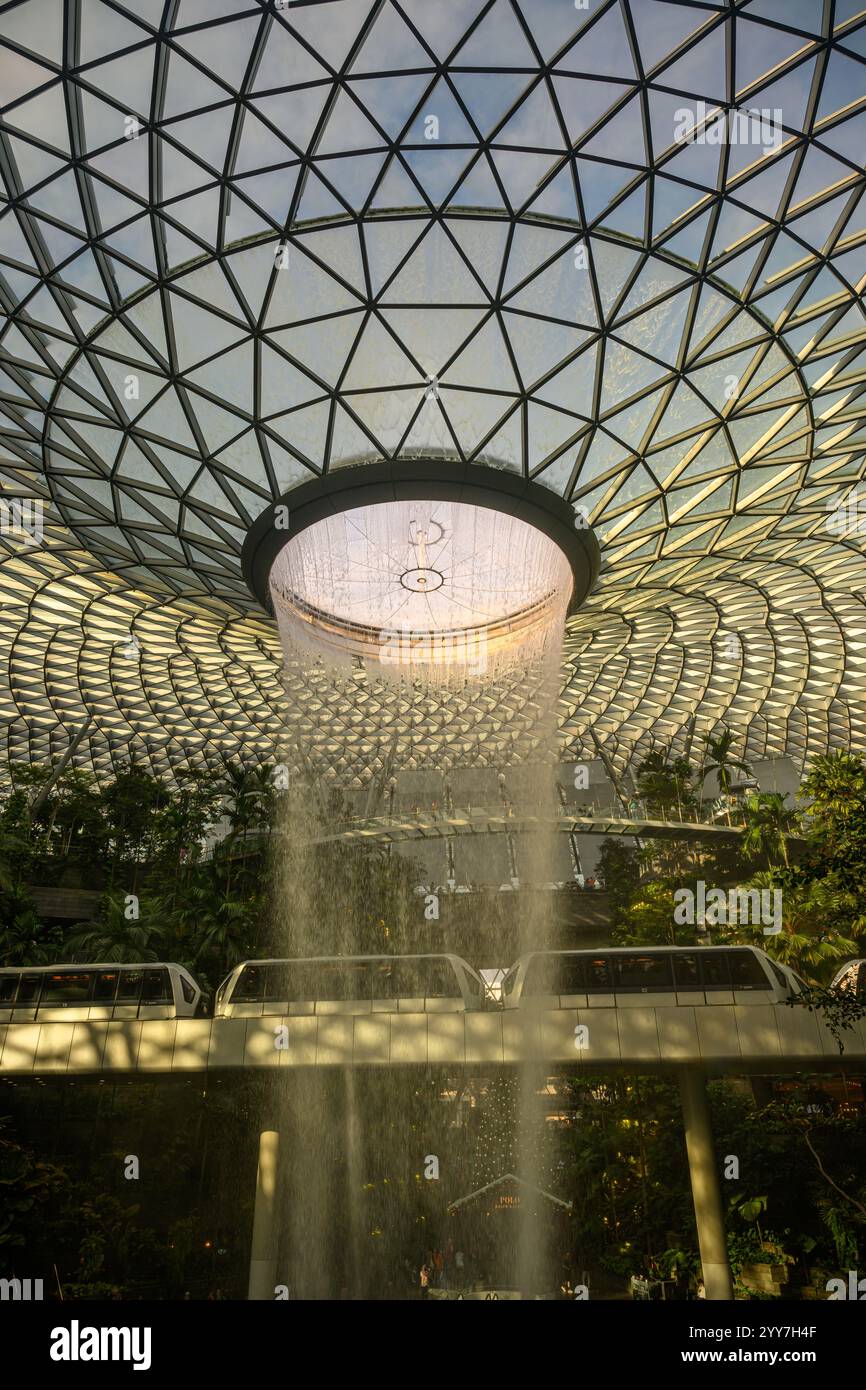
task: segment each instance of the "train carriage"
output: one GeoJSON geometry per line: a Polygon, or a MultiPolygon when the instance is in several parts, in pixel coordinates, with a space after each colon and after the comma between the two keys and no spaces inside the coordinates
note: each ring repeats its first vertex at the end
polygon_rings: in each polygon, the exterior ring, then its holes
{"type": "Polygon", "coordinates": [[[137,1019],[161,1019],[196,1016],[202,997],[202,989],[185,968],[175,963],[148,962],[144,963],[114,963],[60,964],[40,967],[0,968],[0,1023],[137,1019]]]}
{"type": "Polygon", "coordinates": [[[486,996],[484,981],[468,963],[453,954],[434,955],[329,957],[246,961],[235,968],[216,992],[215,1017],[256,1017],[271,1014],[358,1014],[374,1012],[460,1012],[484,1008],[486,996]]]}
{"type": "Polygon", "coordinates": [[[522,957],[507,973],[501,984],[501,1001],[506,1009],[525,1007],[617,1007],[721,1004],[753,1005],[783,1002],[800,994],[801,982],[794,972],[752,946],[724,947],[631,947],[570,951],[532,952],[522,957]]]}

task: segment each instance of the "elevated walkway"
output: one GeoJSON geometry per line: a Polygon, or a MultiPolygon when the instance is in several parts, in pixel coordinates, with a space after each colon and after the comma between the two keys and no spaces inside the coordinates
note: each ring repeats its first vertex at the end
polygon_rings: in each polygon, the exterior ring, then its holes
{"type": "MultiPolygon", "coordinates": [[[[632,818],[601,811],[582,814],[567,813],[546,817],[530,815],[507,816],[480,809],[463,815],[423,816],[383,816],[357,820],[342,830],[317,837],[311,843],[382,844],[415,840],[433,840],[456,836],[502,834],[522,836],[533,832],[552,830],[561,834],[635,837],[649,839],[692,839],[710,841],[742,838],[744,827],[715,821],[654,820],[642,817],[632,818]]],[[[788,836],[789,844],[803,843],[798,837],[788,836]]]]}

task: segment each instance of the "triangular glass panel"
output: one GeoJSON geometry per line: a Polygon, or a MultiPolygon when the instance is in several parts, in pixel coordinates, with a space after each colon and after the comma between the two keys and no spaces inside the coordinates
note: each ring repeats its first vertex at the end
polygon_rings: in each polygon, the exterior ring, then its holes
{"type": "Polygon", "coordinates": [[[274,490],[276,496],[280,496],[299,484],[310,481],[317,475],[317,471],[302,463],[286,450],[284,446],[266,433],[264,445],[274,477],[274,490]]]}
{"type": "MultiPolygon", "coordinates": [[[[264,52],[253,80],[252,91],[256,93],[304,84],[322,83],[328,76],[328,70],[315,58],[314,53],[300,43],[280,21],[276,20],[269,29],[264,52]]],[[[324,95],[326,88],[322,86],[310,90],[324,95]]]]}
{"type": "Polygon", "coordinates": [[[600,130],[581,147],[581,154],[591,155],[604,159],[621,160],[625,158],[632,164],[647,164],[647,152],[643,137],[643,108],[640,96],[636,94],[617,112],[604,122],[600,130]]]}
{"type": "Polygon", "coordinates": [[[270,346],[266,340],[262,340],[259,346],[259,399],[257,413],[263,419],[309,402],[323,394],[323,388],[303,373],[270,346]]]}
{"type": "Polygon", "coordinates": [[[356,347],[341,384],[341,389],[345,391],[408,386],[420,386],[419,373],[397,341],[374,315],[367,322],[356,347]]]}
{"type": "Polygon", "coordinates": [[[373,295],[377,296],[402,259],[418,241],[427,228],[426,221],[416,218],[371,219],[365,220],[362,229],[373,295]]]}
{"type": "Polygon", "coordinates": [[[717,25],[712,31],[688,49],[686,53],[655,74],[654,80],[664,86],[695,94],[706,101],[725,101],[727,96],[726,83],[726,25],[717,25]]]}
{"type": "Polygon", "coordinates": [[[455,71],[450,74],[450,79],[474,122],[483,137],[488,136],[499,124],[525,91],[533,76],[527,73],[495,72],[474,72],[466,73],[455,71]]]}
{"type": "Polygon", "coordinates": [[[464,180],[455,193],[451,201],[451,207],[470,208],[479,208],[495,210],[505,210],[505,203],[498,183],[492,171],[487,155],[482,155],[470,168],[464,180]]]}
{"type": "Polygon", "coordinates": [[[537,216],[544,216],[552,219],[574,221],[579,215],[572,162],[568,160],[563,165],[558,173],[544,184],[539,193],[528,205],[526,211],[537,216]]]}
{"type": "Polygon", "coordinates": [[[472,154],[469,150],[442,148],[432,145],[426,148],[404,151],[403,157],[430,204],[436,207],[447,201],[448,197],[459,183],[472,154]]]}
{"type": "Polygon", "coordinates": [[[385,132],[389,139],[396,141],[414,115],[423,92],[430,86],[430,75],[426,73],[399,75],[387,75],[350,81],[350,86],[356,100],[360,101],[366,112],[385,132]]]}
{"type": "Polygon", "coordinates": [[[636,77],[629,40],[620,9],[618,5],[605,11],[596,23],[584,30],[578,40],[559,60],[557,65],[558,71],[575,73],[589,78],[606,77],[617,77],[629,80],[636,77]]]}
{"type": "Polygon", "coordinates": [[[482,389],[494,381],[500,389],[517,392],[519,388],[497,318],[489,318],[448,368],[443,377],[443,383],[460,386],[475,386],[482,389]]]}
{"type": "Polygon", "coordinates": [[[494,4],[453,57],[452,62],[459,67],[537,67],[537,60],[507,0],[495,0],[494,4]]]}
{"type": "Polygon", "coordinates": [[[257,16],[241,18],[176,35],[176,43],[200,63],[236,91],[240,89],[247,67],[253,42],[258,32],[260,22],[257,16]]]}
{"type": "Polygon", "coordinates": [[[427,234],[391,283],[384,297],[384,303],[416,303],[421,299],[430,304],[469,304],[486,302],[484,294],[456,249],[439,225],[432,224],[427,234]]]}
{"type": "Polygon", "coordinates": [[[587,224],[601,220],[601,216],[609,206],[635,179],[636,173],[634,169],[624,168],[577,158],[578,180],[587,224]]]}
{"type": "Polygon", "coordinates": [[[380,11],[350,69],[352,76],[369,72],[399,72],[403,69],[414,69],[430,67],[430,57],[397,10],[389,7],[380,11]]]}
{"type": "Polygon", "coordinates": [[[586,133],[630,88],[623,85],[555,74],[553,78],[554,92],[572,145],[576,145],[586,133]]]}
{"type": "Polygon", "coordinates": [[[428,0],[401,0],[401,9],[428,46],[441,59],[452,54],[469,27],[481,11],[487,0],[466,0],[458,6],[439,7],[433,11],[428,0]]]}

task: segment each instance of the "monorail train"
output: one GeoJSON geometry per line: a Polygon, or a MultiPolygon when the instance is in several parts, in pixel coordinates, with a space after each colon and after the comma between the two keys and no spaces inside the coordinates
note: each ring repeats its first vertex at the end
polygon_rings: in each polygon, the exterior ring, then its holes
{"type": "Polygon", "coordinates": [[[358,1014],[381,1011],[416,1012],[459,1012],[483,1009],[487,993],[483,979],[467,962],[454,954],[433,955],[331,957],[248,961],[237,966],[217,989],[214,1017],[256,1017],[269,1014],[358,1014]]]}
{"type": "Polygon", "coordinates": [[[137,1019],[159,1019],[196,1016],[203,991],[186,969],[175,963],[90,963],[78,965],[64,964],[36,967],[0,968],[0,1023],[137,1019]]]}
{"type": "Polygon", "coordinates": [[[541,1008],[617,1006],[662,1006],[676,1004],[752,1004],[781,1003],[800,994],[801,984],[798,976],[789,968],[770,959],[762,950],[748,946],[684,948],[634,947],[574,951],[532,952],[519,959],[502,980],[501,996],[504,1009],[532,1006],[541,1008]]]}
{"type": "Polygon", "coordinates": [[[846,993],[852,992],[859,1003],[866,1003],[866,960],[860,959],[855,959],[845,963],[836,973],[831,982],[830,988],[840,990],[846,993]]]}

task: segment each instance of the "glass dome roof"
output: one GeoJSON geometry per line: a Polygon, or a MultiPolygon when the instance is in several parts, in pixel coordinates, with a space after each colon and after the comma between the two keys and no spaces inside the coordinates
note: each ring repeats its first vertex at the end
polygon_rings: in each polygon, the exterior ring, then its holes
{"type": "MultiPolygon", "coordinates": [[[[625,634],[657,645],[644,677],[620,690],[592,684],[585,659],[570,679],[574,710],[591,708],[627,748],[668,708],[674,737],[695,706],[674,655],[685,633],[692,653],[707,644],[700,721],[712,726],[742,697],[741,724],[764,746],[804,753],[860,727],[860,692],[840,695],[830,678],[812,731],[791,693],[828,665],[843,683],[862,632],[854,615],[865,575],[858,507],[864,461],[866,222],[862,152],[866,145],[866,18],[855,0],[748,0],[735,4],[597,0],[585,11],[558,0],[326,0],[314,3],[243,0],[21,0],[0,11],[0,291],[7,316],[0,338],[0,469],[6,494],[44,499],[52,547],[27,554],[5,533],[6,590],[32,619],[35,593],[64,586],[67,566],[144,605],[192,604],[219,629],[254,607],[239,572],[247,528],[274,498],[330,469],[422,455],[490,464],[533,479],[571,501],[602,543],[603,573],[592,606],[569,622],[569,652],[625,634]],[[711,644],[752,624],[755,638],[729,671],[711,644]]],[[[17,695],[11,705],[35,730],[56,728],[57,710],[23,715],[17,695]]],[[[239,715],[211,735],[232,743],[245,719],[239,715]]]]}

